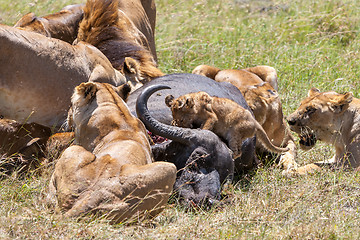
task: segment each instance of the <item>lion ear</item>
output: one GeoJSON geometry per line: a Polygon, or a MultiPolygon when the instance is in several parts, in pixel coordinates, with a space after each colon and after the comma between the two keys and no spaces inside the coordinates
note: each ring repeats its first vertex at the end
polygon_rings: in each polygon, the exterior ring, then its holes
{"type": "Polygon", "coordinates": [[[335,113],[341,113],[348,109],[349,105],[352,101],[353,100],[353,96],[352,92],[348,92],[344,94],[343,94],[335,99],[335,100],[331,102],[330,109],[335,113]]]}
{"type": "Polygon", "coordinates": [[[201,102],[202,101],[207,104],[211,103],[211,99],[209,95],[207,93],[203,93],[201,96],[200,100],[201,98],[201,102]]]}
{"type": "Polygon", "coordinates": [[[131,73],[137,75],[140,71],[140,66],[138,62],[134,59],[130,57],[125,57],[124,67],[124,71],[126,70],[131,73]]]}
{"type": "Polygon", "coordinates": [[[310,89],[308,93],[308,97],[311,97],[315,95],[320,93],[320,90],[314,87],[310,89]]]}
{"type": "Polygon", "coordinates": [[[118,95],[125,101],[126,101],[129,95],[131,90],[131,86],[127,83],[122,85],[121,85],[117,87],[115,87],[115,90],[118,95]]]}
{"type": "Polygon", "coordinates": [[[174,96],[172,95],[168,95],[167,97],[166,95],[165,102],[168,107],[172,107],[172,106],[174,103],[174,96]]]}
{"type": "Polygon", "coordinates": [[[96,84],[92,82],[85,82],[87,83],[82,83],[78,86],[76,87],[76,91],[82,96],[83,96],[86,101],[90,101],[95,97],[97,89],[96,84]]]}
{"type": "Polygon", "coordinates": [[[195,104],[194,99],[192,98],[188,98],[187,97],[186,102],[185,104],[187,108],[192,108],[195,104]]]}
{"type": "Polygon", "coordinates": [[[35,14],[31,12],[25,15],[20,19],[18,21],[14,26],[14,27],[18,27],[25,26],[28,24],[29,24],[35,20],[37,18],[35,14]]]}

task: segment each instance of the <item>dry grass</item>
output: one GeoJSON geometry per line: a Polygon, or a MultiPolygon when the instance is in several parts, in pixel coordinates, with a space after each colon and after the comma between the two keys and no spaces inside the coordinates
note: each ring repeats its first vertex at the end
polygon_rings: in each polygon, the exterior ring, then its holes
{"type": "MultiPolygon", "coordinates": [[[[222,1],[208,0],[187,1],[157,0],[158,18],[156,31],[158,55],[160,67],[166,73],[189,72],[199,64],[214,65],[221,68],[243,68],[263,64],[275,67],[278,72],[284,112],[288,114],[295,109],[310,87],[315,86],[322,90],[351,91],[359,98],[360,55],[359,26],[360,6],[357,0],[333,0],[325,1],[303,0],[226,0],[222,1]]],[[[186,211],[180,206],[172,204],[154,220],[130,225],[109,225],[106,220],[74,219],[64,219],[45,202],[51,167],[41,176],[30,174],[21,178],[15,174],[0,180],[0,238],[7,239],[358,239],[360,234],[360,194],[359,173],[350,171],[334,171],[328,170],[308,176],[293,178],[282,177],[281,170],[272,165],[259,169],[250,175],[244,176],[225,191],[232,203],[209,211],[186,211]]],[[[54,1],[4,0],[0,2],[0,22],[10,25],[30,10],[41,16],[58,10],[65,5],[75,3],[67,0],[54,1]]],[[[334,149],[324,144],[319,144],[312,150],[298,153],[300,164],[323,160],[331,157],[334,149]]]]}

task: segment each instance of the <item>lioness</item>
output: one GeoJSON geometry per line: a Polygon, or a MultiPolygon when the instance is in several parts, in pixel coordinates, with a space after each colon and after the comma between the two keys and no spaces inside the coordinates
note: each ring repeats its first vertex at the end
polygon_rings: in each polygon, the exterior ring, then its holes
{"type": "Polygon", "coordinates": [[[278,89],[277,74],[276,70],[272,67],[263,65],[242,69],[230,69],[222,70],[219,68],[207,65],[200,65],[193,69],[192,73],[202,75],[210,78],[220,82],[227,81],[239,87],[247,87],[259,84],[262,82],[267,82],[277,91],[278,89]]]}
{"type": "Polygon", "coordinates": [[[353,167],[354,168],[360,166],[360,112],[360,99],[354,98],[351,92],[340,94],[333,91],[325,92],[321,92],[315,88],[311,88],[308,93],[308,97],[301,101],[300,106],[297,110],[288,116],[287,120],[292,131],[296,132],[300,137],[300,145],[302,149],[307,150],[313,147],[318,140],[334,145],[336,152],[334,157],[326,162],[335,164],[335,166],[353,167]]]}
{"type": "Polygon", "coordinates": [[[60,40],[46,37],[36,33],[22,30],[12,27],[4,25],[0,25],[0,114],[5,118],[12,119],[21,122],[35,122],[51,128],[53,127],[60,128],[66,118],[68,110],[71,104],[70,100],[74,87],[83,82],[91,81],[104,82],[110,83],[117,86],[126,82],[124,76],[114,69],[108,59],[95,47],[81,41],[75,46],[60,40]]]}
{"type": "Polygon", "coordinates": [[[153,163],[150,147],[145,128],[141,121],[133,116],[124,102],[117,93],[118,89],[109,84],[87,82],[77,86],[71,99],[72,103],[71,118],[75,128],[75,137],[74,144],[65,150],[56,164],[50,183],[50,196],[56,196],[58,207],[68,216],[79,216],[89,213],[104,214],[115,223],[131,219],[136,214],[143,214],[147,212],[149,216],[153,216],[161,212],[168,199],[176,178],[176,166],[170,163],[162,162],[153,163]]]}
{"type": "MultiPolygon", "coordinates": [[[[253,112],[256,120],[261,124],[272,143],[276,146],[288,147],[289,151],[280,156],[279,163],[286,172],[297,168],[297,164],[295,160],[297,152],[295,141],[287,125],[283,115],[282,106],[279,95],[277,91],[278,86],[277,79],[277,74],[275,69],[269,66],[257,66],[240,70],[232,69],[222,70],[218,68],[206,65],[198,65],[193,71],[193,73],[209,77],[218,82],[228,82],[234,85],[240,90],[249,106],[253,112]]],[[[257,143],[257,151],[261,154],[266,153],[266,149],[263,148],[261,143],[257,143]]]]}
{"type": "Polygon", "coordinates": [[[212,131],[221,138],[226,140],[230,149],[234,152],[234,158],[240,157],[241,152],[241,146],[244,139],[254,136],[255,132],[256,132],[259,139],[269,151],[280,153],[287,151],[288,149],[274,146],[269,139],[261,125],[256,121],[251,112],[242,107],[233,101],[225,98],[212,97],[205,92],[198,92],[184,95],[176,99],[172,95],[168,95],[165,99],[167,106],[171,108],[172,114],[174,119],[173,124],[178,126],[191,128],[198,127],[212,131]]]}
{"type": "Polygon", "coordinates": [[[83,16],[83,10],[84,4],[77,4],[75,5],[70,5],[65,7],[59,12],[42,17],[38,17],[33,13],[29,13],[23,16],[14,26],[20,29],[39,33],[48,37],[56,38],[62,40],[71,44],[76,39],[80,22],[83,16]]]}

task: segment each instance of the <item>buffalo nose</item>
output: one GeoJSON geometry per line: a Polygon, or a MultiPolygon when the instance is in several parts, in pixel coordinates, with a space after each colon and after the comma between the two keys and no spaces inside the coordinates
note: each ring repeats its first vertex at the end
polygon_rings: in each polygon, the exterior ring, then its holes
{"type": "Polygon", "coordinates": [[[296,122],[293,118],[291,119],[287,119],[288,124],[291,125],[295,125],[296,123],[296,122]]]}

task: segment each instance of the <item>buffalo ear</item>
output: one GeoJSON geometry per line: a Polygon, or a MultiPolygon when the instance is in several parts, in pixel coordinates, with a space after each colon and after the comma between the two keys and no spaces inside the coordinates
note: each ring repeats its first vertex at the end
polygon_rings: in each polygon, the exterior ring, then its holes
{"type": "Polygon", "coordinates": [[[348,109],[349,105],[352,101],[353,100],[353,96],[352,92],[348,92],[338,97],[330,103],[330,109],[335,113],[341,113],[348,109]]]}
{"type": "Polygon", "coordinates": [[[308,91],[308,97],[311,97],[315,95],[320,93],[320,90],[314,87],[312,88],[308,91]]]}
{"type": "Polygon", "coordinates": [[[172,106],[174,103],[174,96],[172,95],[168,95],[167,97],[166,95],[165,102],[168,107],[172,107],[172,106]]]}

